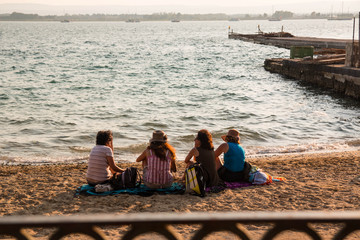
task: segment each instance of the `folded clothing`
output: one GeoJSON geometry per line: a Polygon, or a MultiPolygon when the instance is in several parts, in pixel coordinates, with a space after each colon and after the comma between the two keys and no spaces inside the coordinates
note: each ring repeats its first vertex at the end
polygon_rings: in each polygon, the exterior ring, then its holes
{"type": "Polygon", "coordinates": [[[95,187],[95,192],[99,193],[100,192],[106,192],[111,191],[113,190],[113,186],[112,188],[111,184],[97,184],[95,187]]]}

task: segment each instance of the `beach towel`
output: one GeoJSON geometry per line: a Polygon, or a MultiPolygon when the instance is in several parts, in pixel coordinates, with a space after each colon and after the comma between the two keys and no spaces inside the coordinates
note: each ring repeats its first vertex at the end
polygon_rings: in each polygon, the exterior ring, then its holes
{"type": "Polygon", "coordinates": [[[177,183],[173,183],[171,187],[170,188],[158,189],[153,189],[149,188],[143,184],[140,185],[140,187],[115,190],[103,192],[96,192],[94,187],[87,184],[81,186],[76,189],[75,196],[83,195],[94,196],[105,196],[121,194],[127,194],[145,196],[150,196],[156,193],[161,194],[183,194],[185,191],[185,187],[181,184],[177,183]]]}
{"type": "Polygon", "coordinates": [[[247,187],[251,186],[254,184],[247,182],[225,182],[222,184],[217,186],[209,187],[206,188],[206,192],[210,193],[217,193],[222,191],[226,189],[233,189],[247,187]]]}
{"type": "Polygon", "coordinates": [[[249,187],[255,185],[265,185],[270,184],[274,182],[277,182],[286,181],[286,178],[282,177],[275,177],[261,171],[258,170],[261,170],[257,168],[252,177],[250,182],[225,182],[219,186],[210,187],[206,188],[206,192],[209,192],[216,193],[226,189],[234,189],[238,188],[249,187]],[[257,175],[257,178],[254,177],[257,175]]]}

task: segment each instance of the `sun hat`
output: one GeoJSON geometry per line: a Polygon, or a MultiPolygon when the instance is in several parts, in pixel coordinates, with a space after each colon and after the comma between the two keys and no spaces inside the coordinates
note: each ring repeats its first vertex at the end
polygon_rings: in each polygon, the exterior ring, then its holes
{"type": "Polygon", "coordinates": [[[154,131],[152,137],[149,141],[151,142],[149,143],[154,142],[167,142],[167,136],[164,131],[159,130],[155,130],[157,131],[154,131]]]}
{"type": "Polygon", "coordinates": [[[240,138],[239,133],[240,132],[235,129],[230,129],[227,134],[228,135],[224,135],[220,137],[225,141],[226,137],[228,136],[236,138],[239,140],[240,138]]]}

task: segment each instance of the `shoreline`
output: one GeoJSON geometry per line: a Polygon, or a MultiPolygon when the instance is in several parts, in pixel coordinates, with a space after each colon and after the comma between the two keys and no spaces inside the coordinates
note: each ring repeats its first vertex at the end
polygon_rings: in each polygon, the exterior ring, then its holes
{"type": "MultiPolygon", "coordinates": [[[[76,188],[86,183],[85,178],[87,164],[69,164],[26,166],[20,166],[0,165],[0,180],[2,184],[0,191],[0,216],[42,215],[46,216],[96,214],[120,214],[150,212],[231,212],[254,211],[331,211],[360,210],[360,150],[331,153],[301,154],[252,158],[248,159],[250,163],[259,167],[265,172],[273,176],[285,177],[288,181],[282,182],[275,182],[269,185],[254,185],[249,187],[234,189],[226,189],[218,193],[209,193],[203,199],[189,194],[177,195],[161,195],[155,194],[149,197],[143,197],[136,195],[123,194],[111,196],[81,196],[74,198],[76,188]]],[[[178,231],[186,236],[190,235],[196,230],[194,226],[185,225],[177,227],[178,231]]],[[[264,232],[265,226],[251,226],[247,229],[255,236],[259,236],[264,232]]],[[[335,231],[334,226],[327,225],[320,228],[320,232],[326,236],[335,231]]],[[[178,170],[176,181],[180,181],[180,177],[185,168],[184,162],[177,162],[178,170]]],[[[119,163],[119,167],[135,166],[142,170],[140,163],[119,163]]],[[[119,235],[119,228],[108,228],[109,234],[119,235]]],[[[41,231],[36,233],[41,236],[41,231]]]]}
{"type": "MultiPolygon", "coordinates": [[[[336,148],[332,149],[319,150],[305,151],[307,150],[299,151],[295,151],[273,152],[253,154],[246,153],[246,159],[254,159],[267,158],[287,156],[291,157],[293,156],[302,155],[307,156],[305,155],[320,154],[332,154],[342,152],[352,152],[360,150],[360,145],[359,140],[355,140],[353,146],[349,145],[349,147],[340,149],[336,148]]],[[[73,159],[69,158],[61,160],[57,160],[51,161],[52,160],[44,161],[17,161],[13,162],[4,159],[7,158],[3,156],[0,160],[0,166],[25,166],[56,165],[61,165],[82,164],[86,164],[88,160],[88,156],[80,156],[73,159]]],[[[120,164],[133,164],[140,153],[132,156],[134,159],[133,161],[120,158],[115,153],[115,161],[120,164]]],[[[183,162],[185,158],[186,154],[185,155],[181,155],[181,157],[177,156],[177,162],[183,162]]]]}

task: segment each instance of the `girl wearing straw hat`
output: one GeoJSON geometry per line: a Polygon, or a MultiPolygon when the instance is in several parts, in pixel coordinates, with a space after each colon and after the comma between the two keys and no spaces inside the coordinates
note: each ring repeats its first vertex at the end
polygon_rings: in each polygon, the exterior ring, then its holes
{"type": "Polygon", "coordinates": [[[216,163],[217,168],[219,177],[224,181],[231,182],[248,181],[248,174],[249,168],[245,161],[245,153],[244,149],[240,145],[240,139],[239,132],[235,129],[230,129],[226,135],[222,136],[222,138],[225,142],[218,147],[215,151],[216,163]],[[224,152],[224,165],[221,164],[219,157],[224,152]]]}
{"type": "Polygon", "coordinates": [[[153,132],[152,138],[149,140],[150,144],[136,160],[136,162],[142,162],[143,168],[143,177],[144,183],[147,187],[152,188],[166,188],[171,187],[173,180],[173,176],[172,172],[176,172],[176,167],[175,160],[176,156],[174,147],[171,146],[167,141],[167,135],[162,130],[157,130],[153,132]]]}

